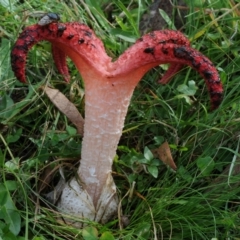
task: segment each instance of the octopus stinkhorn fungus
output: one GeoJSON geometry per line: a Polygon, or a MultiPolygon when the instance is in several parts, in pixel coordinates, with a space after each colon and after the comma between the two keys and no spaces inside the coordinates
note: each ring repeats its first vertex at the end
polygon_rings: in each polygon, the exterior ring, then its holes
{"type": "Polygon", "coordinates": [[[65,81],[69,81],[70,78],[66,64],[66,56],[70,57],[81,74],[85,85],[85,121],[80,164],[77,176],[65,185],[58,206],[60,211],[72,216],[89,219],[103,223],[107,222],[116,212],[118,202],[115,185],[111,175],[111,168],[119,140],[121,136],[125,118],[131,97],[134,89],[145,73],[159,64],[170,63],[169,69],[159,83],[167,83],[173,75],[185,65],[188,65],[197,71],[204,78],[210,94],[212,109],[216,109],[221,102],[223,90],[218,72],[209,59],[195,49],[191,48],[188,40],[181,32],[171,30],[155,31],[145,35],[139,39],[115,61],[107,55],[102,42],[88,26],[77,22],[65,23],[54,22],[43,26],[36,24],[25,28],[17,40],[11,52],[11,64],[16,77],[22,82],[26,82],[25,71],[26,56],[30,48],[39,41],[46,40],[52,43],[53,51],[53,58],[60,73],[64,75],[65,81]]]}

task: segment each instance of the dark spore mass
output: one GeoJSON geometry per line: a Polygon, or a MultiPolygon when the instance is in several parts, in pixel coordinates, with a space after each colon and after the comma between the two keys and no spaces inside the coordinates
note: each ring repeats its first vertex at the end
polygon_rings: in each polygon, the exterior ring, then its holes
{"type": "Polygon", "coordinates": [[[155,37],[155,33],[154,32],[150,32],[149,35],[150,37],[154,38],[155,37]]]}
{"type": "Polygon", "coordinates": [[[174,55],[178,58],[185,58],[188,54],[188,53],[185,47],[178,47],[174,48],[174,55]]]}
{"type": "Polygon", "coordinates": [[[154,54],[154,48],[149,47],[144,49],[144,53],[153,54],[154,54]]]}
{"type": "Polygon", "coordinates": [[[213,75],[214,74],[210,71],[204,71],[203,73],[206,79],[211,79],[213,75]]]}
{"type": "Polygon", "coordinates": [[[86,41],[82,38],[78,40],[79,45],[80,44],[82,44],[86,41]]]}
{"type": "Polygon", "coordinates": [[[191,63],[196,65],[196,63],[194,59],[194,57],[192,53],[193,53],[192,51],[188,49],[183,46],[179,47],[175,47],[174,50],[174,54],[176,58],[184,59],[193,62],[191,63]]]}
{"type": "Polygon", "coordinates": [[[90,38],[92,37],[92,32],[88,31],[85,31],[85,36],[86,36],[90,38]]]}
{"type": "Polygon", "coordinates": [[[74,34],[69,34],[67,37],[68,40],[71,40],[74,36],[74,34]]]}
{"type": "Polygon", "coordinates": [[[168,48],[163,46],[162,48],[162,52],[163,54],[168,55],[169,53],[168,48]]]}

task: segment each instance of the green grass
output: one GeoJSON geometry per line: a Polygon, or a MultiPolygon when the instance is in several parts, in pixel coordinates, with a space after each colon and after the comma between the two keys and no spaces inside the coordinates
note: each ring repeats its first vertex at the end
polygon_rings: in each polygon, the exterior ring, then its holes
{"type": "Polygon", "coordinates": [[[218,69],[225,89],[223,104],[214,112],[209,111],[209,99],[204,81],[195,71],[185,68],[165,87],[157,84],[162,69],[155,69],[148,73],[136,88],[127,116],[124,130],[114,162],[114,176],[122,203],[122,215],[129,217],[129,224],[120,230],[117,219],[105,225],[90,223],[91,228],[82,230],[65,225],[55,210],[48,207],[44,195],[50,188],[39,190],[47,170],[56,170],[49,185],[54,185],[59,179],[58,167],[65,164],[67,169],[77,164],[81,147],[81,137],[70,128],[71,124],[53,105],[39,87],[48,84],[61,90],[78,108],[84,114],[84,104],[74,83],[82,87],[79,75],[71,62],[69,64],[72,80],[69,85],[64,84],[62,78],[56,71],[51,56],[50,45],[44,42],[34,47],[28,55],[27,72],[28,86],[17,82],[10,68],[10,50],[23,26],[38,22],[36,18],[26,16],[37,11],[60,13],[62,21],[81,21],[92,27],[105,44],[108,54],[116,58],[141,35],[138,30],[141,15],[146,11],[151,1],[112,1],[112,22],[103,11],[108,1],[85,0],[86,7],[73,1],[37,1],[33,0],[5,5],[0,1],[0,121],[0,239],[40,239],[177,239],[240,239],[240,171],[238,171],[240,159],[239,153],[240,105],[240,78],[239,74],[240,64],[239,52],[240,48],[239,33],[240,29],[239,8],[233,8],[233,1],[210,0],[201,5],[201,1],[187,1],[189,9],[182,31],[192,40],[192,46],[208,56],[218,69]],[[156,148],[165,138],[171,146],[173,156],[179,170],[175,173],[161,163],[158,167],[157,179],[144,171],[143,161],[147,148],[156,148]],[[190,80],[198,87],[193,96],[188,96],[186,92],[181,92],[181,85],[188,86],[190,80]],[[131,197],[125,195],[136,181],[135,188],[131,197]]]}

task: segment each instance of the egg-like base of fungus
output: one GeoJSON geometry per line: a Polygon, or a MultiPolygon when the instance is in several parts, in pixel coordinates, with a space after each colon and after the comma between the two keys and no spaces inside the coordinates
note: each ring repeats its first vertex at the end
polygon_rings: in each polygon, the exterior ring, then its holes
{"type": "Polygon", "coordinates": [[[59,212],[63,213],[63,217],[65,222],[76,227],[82,227],[87,224],[88,221],[92,221],[99,222],[103,224],[107,222],[117,216],[118,202],[118,198],[116,192],[116,187],[111,174],[109,174],[107,180],[100,197],[95,208],[92,199],[89,195],[86,190],[84,190],[80,183],[74,178],[69,182],[65,186],[62,193],[58,206],[59,212]]]}

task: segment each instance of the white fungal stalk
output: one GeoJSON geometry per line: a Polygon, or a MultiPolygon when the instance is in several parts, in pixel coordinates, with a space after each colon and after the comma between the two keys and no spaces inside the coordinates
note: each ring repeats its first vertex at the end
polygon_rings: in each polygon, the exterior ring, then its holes
{"type": "Polygon", "coordinates": [[[109,217],[116,214],[117,206],[117,201],[116,188],[111,176],[113,159],[116,153],[117,146],[122,133],[125,118],[130,99],[134,88],[129,88],[125,81],[112,82],[96,79],[98,80],[88,81],[85,87],[86,94],[85,99],[86,103],[85,108],[85,119],[89,120],[85,122],[84,129],[84,136],[82,144],[82,149],[80,165],[78,172],[79,178],[72,180],[70,184],[66,184],[66,187],[62,194],[59,204],[59,208],[63,211],[76,215],[81,215],[89,219],[89,213],[92,220],[103,222],[108,221],[109,217]],[[76,197],[76,192],[80,191],[78,182],[82,184],[82,188],[85,192],[80,196],[76,197]],[[89,211],[89,207],[84,206],[83,202],[90,206],[91,212],[89,211]],[[75,190],[71,190],[71,186],[73,189],[75,185],[75,190]]]}

